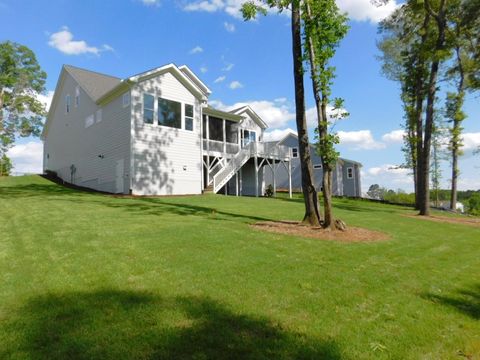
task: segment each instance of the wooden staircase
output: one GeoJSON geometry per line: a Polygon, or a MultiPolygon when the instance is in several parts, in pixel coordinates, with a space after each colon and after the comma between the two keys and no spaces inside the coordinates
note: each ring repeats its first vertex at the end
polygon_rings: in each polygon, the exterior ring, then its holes
{"type": "Polygon", "coordinates": [[[213,183],[209,185],[203,190],[204,195],[205,194],[208,194],[213,193],[213,183]]]}

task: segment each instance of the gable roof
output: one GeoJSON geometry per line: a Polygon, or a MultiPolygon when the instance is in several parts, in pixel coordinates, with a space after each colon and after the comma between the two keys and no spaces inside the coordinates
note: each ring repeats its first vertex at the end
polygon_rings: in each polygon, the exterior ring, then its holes
{"type": "Polygon", "coordinates": [[[178,69],[183,72],[186,76],[196,84],[205,94],[210,95],[212,92],[195,74],[188,66],[184,65],[183,65],[178,68],[178,69]]]}
{"type": "Polygon", "coordinates": [[[122,82],[120,78],[84,69],[79,68],[71,65],[64,65],[63,67],[95,102],[99,99],[105,94],[110,91],[122,82]]]}
{"type": "Polygon", "coordinates": [[[263,129],[269,128],[268,127],[268,126],[261,118],[249,105],[246,105],[239,108],[230,111],[231,113],[239,115],[246,113],[263,129]]]}
{"type": "MultiPolygon", "coordinates": [[[[294,137],[298,142],[298,136],[292,132],[290,132],[287,134],[281,139],[277,141],[276,142],[277,145],[281,145],[284,141],[290,137],[294,137]]],[[[363,164],[357,161],[352,160],[339,157],[338,160],[343,163],[350,163],[355,164],[361,167],[363,167],[363,164]]],[[[310,143],[310,147],[314,149],[315,147],[314,145],[310,143]]]]}

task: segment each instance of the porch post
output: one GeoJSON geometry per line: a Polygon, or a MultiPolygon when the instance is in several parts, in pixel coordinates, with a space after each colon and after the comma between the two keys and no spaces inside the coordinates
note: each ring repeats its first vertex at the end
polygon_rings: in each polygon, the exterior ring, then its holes
{"type": "Polygon", "coordinates": [[[289,186],[289,198],[292,198],[292,173],[291,162],[291,158],[290,161],[287,163],[289,164],[288,166],[289,186]]]}
{"type": "Polygon", "coordinates": [[[254,159],[255,175],[255,196],[257,197],[259,196],[258,181],[258,158],[256,154],[255,155],[254,159]]]}
{"type": "Polygon", "coordinates": [[[236,195],[238,198],[239,194],[239,184],[238,173],[239,175],[238,170],[235,175],[236,191],[236,195]]]}
{"type": "Polygon", "coordinates": [[[222,119],[223,133],[223,152],[226,153],[226,120],[224,119],[222,119]]]}
{"type": "Polygon", "coordinates": [[[273,192],[274,198],[276,195],[276,166],[275,159],[273,159],[273,169],[272,167],[273,175],[273,192]]]}
{"type": "Polygon", "coordinates": [[[239,171],[240,175],[239,183],[240,187],[240,195],[243,195],[243,174],[242,169],[241,167],[239,171]]]}

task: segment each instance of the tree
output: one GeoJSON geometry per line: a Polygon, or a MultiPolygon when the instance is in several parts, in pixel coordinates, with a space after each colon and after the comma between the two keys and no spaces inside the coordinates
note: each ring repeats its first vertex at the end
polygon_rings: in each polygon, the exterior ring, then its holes
{"type": "Polygon", "coordinates": [[[416,208],[420,210],[420,197],[422,178],[419,177],[420,170],[419,157],[423,148],[423,114],[426,97],[426,90],[429,73],[428,61],[429,55],[428,49],[432,48],[431,41],[432,26],[429,14],[425,15],[423,5],[411,0],[399,8],[388,18],[380,23],[379,30],[384,36],[378,45],[383,54],[378,58],[383,62],[382,71],[387,78],[399,82],[401,86],[401,98],[405,114],[405,134],[404,139],[405,145],[402,149],[405,154],[405,163],[402,167],[411,168],[413,172],[416,208]]]}
{"type": "Polygon", "coordinates": [[[381,185],[377,184],[372,184],[369,188],[367,192],[367,195],[372,199],[378,200],[382,200],[384,199],[384,195],[386,191],[386,189],[379,186],[381,185]]]}
{"type": "MultiPolygon", "coordinates": [[[[411,128],[415,145],[416,203],[421,215],[429,215],[430,209],[430,167],[432,140],[435,116],[435,105],[437,98],[439,80],[441,73],[441,66],[451,60],[452,46],[460,36],[451,29],[451,24],[454,23],[456,9],[468,2],[460,0],[410,0],[405,3],[400,12],[400,29],[413,28],[404,25],[418,23],[420,18],[423,25],[419,29],[417,36],[409,37],[397,36],[399,43],[403,46],[402,62],[404,73],[408,73],[409,62],[403,60],[412,59],[410,63],[413,69],[414,89],[409,95],[414,94],[409,99],[416,98],[411,102],[413,110],[408,118],[412,118],[411,128]],[[408,42],[413,38],[421,41],[408,42]],[[425,110],[425,118],[421,115],[425,110]]],[[[408,88],[408,77],[400,78],[402,85],[402,91],[408,88]]],[[[461,103],[462,97],[452,98],[452,108],[461,103]]],[[[464,12],[461,17],[467,16],[470,20],[475,18],[464,12]]],[[[477,48],[471,52],[478,54],[477,48]]],[[[480,7],[477,3],[474,9],[480,7]]],[[[478,40],[473,41],[478,45],[478,40]]]]}
{"type": "MultiPolygon", "coordinates": [[[[341,13],[334,0],[303,0],[303,8],[305,56],[309,64],[317,114],[317,127],[316,132],[318,139],[318,152],[322,160],[323,175],[322,186],[324,209],[324,215],[323,228],[336,228],[340,223],[334,221],[332,206],[332,186],[333,172],[338,156],[334,146],[339,141],[337,136],[329,131],[331,123],[326,111],[330,101],[332,80],[335,76],[335,68],[329,65],[331,59],[334,55],[339,44],[348,31],[347,16],[341,13]]],[[[336,98],[334,108],[341,113],[343,106],[343,101],[336,98]]],[[[339,118],[347,115],[339,113],[339,118]]]]}
{"type": "MultiPolygon", "coordinates": [[[[284,11],[289,5],[291,8],[292,51],[293,58],[296,113],[296,121],[299,145],[299,153],[302,177],[302,188],[304,197],[305,211],[303,222],[307,223],[313,226],[320,226],[321,218],[318,202],[318,194],[314,184],[313,175],[313,168],[311,158],[305,109],[305,100],[303,76],[304,72],[303,68],[302,31],[300,0],[265,0],[263,3],[272,8],[276,8],[280,11],[284,11]]],[[[243,16],[246,21],[255,18],[258,13],[266,15],[266,8],[254,2],[245,2],[242,7],[243,16]]]]}
{"type": "Polygon", "coordinates": [[[45,91],[45,85],[46,73],[42,71],[37,61],[34,53],[28,47],[8,41],[0,44],[0,157],[3,157],[8,149],[14,144],[16,136],[26,137],[31,135],[36,136],[40,135],[45,110],[44,106],[36,97],[45,91]]]}
{"type": "Polygon", "coordinates": [[[473,91],[478,89],[477,77],[476,72],[478,72],[479,66],[475,58],[478,52],[478,48],[480,39],[480,22],[478,18],[480,15],[480,1],[456,2],[450,13],[452,31],[454,35],[453,39],[454,57],[453,64],[447,71],[447,79],[451,80],[455,85],[455,92],[448,92],[446,102],[446,116],[452,124],[450,131],[450,141],[449,148],[451,152],[451,170],[452,174],[451,185],[450,207],[452,211],[456,211],[457,195],[457,183],[459,175],[458,162],[458,157],[462,155],[462,124],[466,117],[463,107],[466,91],[473,91]]]}
{"type": "Polygon", "coordinates": [[[4,155],[0,158],[0,176],[8,176],[11,174],[12,166],[13,168],[10,158],[8,158],[6,154],[2,154],[4,155]]]}

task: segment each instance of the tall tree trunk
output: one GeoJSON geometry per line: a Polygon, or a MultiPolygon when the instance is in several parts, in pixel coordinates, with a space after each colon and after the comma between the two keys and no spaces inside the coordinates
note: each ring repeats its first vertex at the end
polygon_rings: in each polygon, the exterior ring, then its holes
{"type": "Polygon", "coordinates": [[[302,187],[305,204],[305,213],[303,221],[313,226],[319,226],[321,219],[318,204],[318,193],[314,186],[313,173],[307,127],[305,109],[305,99],[303,77],[303,61],[301,33],[301,20],[299,0],[294,0],[292,3],[292,14],[291,19],[293,64],[294,70],[295,92],[296,116],[296,121],[299,145],[299,151],[302,179],[302,187]]]}
{"type": "MultiPolygon", "coordinates": [[[[453,212],[457,210],[456,206],[457,200],[457,185],[459,173],[458,164],[458,159],[461,143],[460,137],[461,129],[461,123],[463,119],[459,119],[456,115],[453,120],[453,124],[451,144],[452,160],[452,174],[451,185],[450,208],[453,212]]],[[[464,96],[464,78],[465,78],[462,60],[461,59],[460,49],[457,45],[456,50],[456,54],[459,70],[459,82],[457,88],[457,106],[459,107],[463,104],[464,96]]],[[[456,112],[460,111],[462,108],[456,108],[456,112]]]]}
{"type": "MultiPolygon", "coordinates": [[[[308,41],[308,51],[312,83],[313,90],[317,114],[317,125],[320,144],[324,144],[327,140],[328,131],[327,114],[326,107],[327,109],[328,100],[327,96],[323,95],[320,88],[315,70],[316,58],[314,46],[312,39],[309,36],[308,41]]],[[[331,228],[335,225],[334,220],[332,206],[332,173],[331,166],[325,156],[321,152],[320,156],[322,161],[322,190],[324,210],[323,228],[331,228]]],[[[311,13],[308,1],[305,1],[305,7],[308,18],[311,19],[311,13]]]]}
{"type": "MultiPolygon", "coordinates": [[[[419,177],[421,179],[420,215],[427,216],[430,214],[430,186],[429,182],[430,178],[430,158],[431,144],[434,121],[434,109],[437,87],[437,80],[440,62],[439,53],[444,48],[445,40],[446,23],[445,18],[445,8],[446,0],[442,0],[437,14],[433,14],[437,23],[438,33],[435,48],[437,54],[431,64],[429,83],[427,91],[427,99],[426,114],[423,146],[422,153],[420,157],[420,161],[421,167],[419,177]]],[[[429,0],[424,0],[425,7],[427,12],[432,13],[429,0]]]]}
{"type": "MultiPolygon", "coordinates": [[[[417,210],[421,210],[421,202],[423,198],[424,184],[424,176],[421,175],[424,173],[422,160],[423,154],[424,138],[423,109],[425,98],[425,91],[424,87],[425,77],[424,70],[425,72],[425,59],[423,53],[423,48],[428,38],[428,29],[430,21],[430,16],[428,12],[425,15],[424,21],[422,25],[423,32],[421,37],[420,48],[421,49],[417,59],[416,68],[415,93],[415,122],[416,120],[415,128],[416,132],[415,136],[416,156],[416,167],[415,172],[416,180],[415,187],[416,195],[415,199],[416,201],[415,206],[417,210]]],[[[429,173],[429,167],[425,170],[429,173]]]]}

